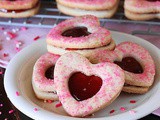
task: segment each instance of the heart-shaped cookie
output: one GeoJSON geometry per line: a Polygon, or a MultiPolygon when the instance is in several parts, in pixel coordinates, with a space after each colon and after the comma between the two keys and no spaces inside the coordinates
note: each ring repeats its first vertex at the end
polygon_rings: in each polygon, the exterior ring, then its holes
{"type": "Polygon", "coordinates": [[[39,99],[50,100],[58,100],[58,96],[57,96],[55,87],[54,82],[54,67],[57,60],[60,56],[58,55],[53,54],[49,53],[45,53],[44,55],[40,56],[40,57],[36,62],[33,69],[32,82],[33,89],[36,95],[39,99]]]}
{"type": "Polygon", "coordinates": [[[155,65],[153,60],[151,56],[147,50],[141,46],[135,43],[131,42],[125,42],[118,44],[114,51],[105,51],[101,53],[96,53],[92,56],[91,60],[95,60],[93,62],[95,63],[107,61],[113,62],[118,65],[124,70],[125,74],[125,86],[123,87],[123,91],[133,93],[144,93],[148,91],[150,86],[153,84],[155,73],[155,65]]]}
{"type": "Polygon", "coordinates": [[[47,45],[51,45],[57,47],[64,48],[68,48],[72,49],[74,48],[78,49],[78,48],[82,49],[87,48],[95,48],[106,45],[111,42],[111,35],[109,31],[107,29],[100,27],[100,23],[97,17],[96,17],[92,15],[83,15],[85,16],[76,17],[69,19],[66,20],[62,22],[52,29],[47,36],[46,43],[47,41],[47,45]]]}
{"type": "Polygon", "coordinates": [[[62,104],[67,113],[72,116],[83,117],[99,110],[105,107],[113,102],[117,97],[119,95],[124,84],[124,73],[122,69],[117,65],[109,62],[105,62],[97,64],[94,64],[90,63],[88,59],[77,53],[73,52],[68,52],[60,57],[57,62],[55,66],[54,77],[57,93],[62,104]]]}

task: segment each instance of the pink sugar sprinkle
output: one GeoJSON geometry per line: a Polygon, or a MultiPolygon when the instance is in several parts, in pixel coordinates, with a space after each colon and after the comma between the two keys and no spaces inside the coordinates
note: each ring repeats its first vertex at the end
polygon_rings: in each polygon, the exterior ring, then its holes
{"type": "Polygon", "coordinates": [[[4,72],[0,71],[0,75],[4,74],[2,73],[4,72]]]}
{"type": "Polygon", "coordinates": [[[7,53],[4,53],[3,56],[6,57],[10,54],[7,53]]]}
{"type": "Polygon", "coordinates": [[[0,112],[0,116],[2,113],[3,112],[0,112]]]}
{"type": "Polygon", "coordinates": [[[38,108],[34,108],[35,113],[37,110],[38,112],[38,108]]]}
{"type": "Polygon", "coordinates": [[[20,94],[17,90],[16,92],[16,96],[20,96],[20,94]]]}
{"type": "Polygon", "coordinates": [[[9,113],[10,114],[14,112],[14,110],[10,110],[9,113]]]}
{"type": "Polygon", "coordinates": [[[121,107],[120,109],[121,111],[125,111],[127,109],[125,107],[121,107]]]}
{"type": "Polygon", "coordinates": [[[130,103],[136,103],[136,100],[130,100],[130,103]]]}
{"type": "Polygon", "coordinates": [[[15,38],[17,35],[11,32],[7,32],[7,33],[11,39],[15,38]]]}
{"type": "Polygon", "coordinates": [[[4,104],[0,104],[0,107],[4,106],[2,105],[4,104]]]}
{"type": "Polygon", "coordinates": [[[62,106],[62,103],[60,102],[58,103],[57,103],[55,107],[57,108],[62,106]]]}
{"type": "Polygon", "coordinates": [[[18,53],[20,50],[17,46],[15,49],[18,53]]]}
{"type": "Polygon", "coordinates": [[[5,28],[3,27],[1,27],[1,30],[5,30],[5,28]]]}
{"type": "Polygon", "coordinates": [[[110,113],[111,114],[115,112],[115,110],[111,110],[110,113]]]}
{"type": "Polygon", "coordinates": [[[128,112],[132,115],[133,115],[137,112],[135,110],[131,110],[128,112]]]}
{"type": "Polygon", "coordinates": [[[21,27],[22,32],[23,31],[26,31],[28,29],[25,27],[21,27]]]}
{"type": "Polygon", "coordinates": [[[34,39],[34,41],[38,40],[40,37],[41,36],[36,36],[34,39]]]}
{"type": "Polygon", "coordinates": [[[52,103],[54,101],[52,100],[46,100],[47,103],[52,103]]]}

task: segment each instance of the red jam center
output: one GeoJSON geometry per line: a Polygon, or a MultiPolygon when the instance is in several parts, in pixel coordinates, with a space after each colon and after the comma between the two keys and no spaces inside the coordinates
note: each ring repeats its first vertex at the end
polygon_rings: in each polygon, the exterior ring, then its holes
{"type": "Polygon", "coordinates": [[[69,29],[63,32],[62,35],[62,36],[69,37],[78,37],[87,36],[92,33],[88,32],[87,28],[85,27],[75,27],[70,29],[69,29]]]}
{"type": "Polygon", "coordinates": [[[132,57],[126,57],[121,60],[123,61],[114,61],[114,63],[121,67],[123,70],[134,73],[139,74],[143,73],[143,69],[139,62],[132,57]]]}
{"type": "Polygon", "coordinates": [[[48,79],[54,79],[54,67],[56,66],[52,66],[48,68],[45,73],[45,77],[48,79]]]}
{"type": "Polygon", "coordinates": [[[94,75],[90,76],[86,76],[86,75],[80,72],[77,72],[73,74],[72,75],[69,80],[68,84],[69,88],[69,90],[72,96],[78,101],[82,101],[92,97],[93,96],[99,91],[102,85],[102,79],[99,77],[94,75]]]}

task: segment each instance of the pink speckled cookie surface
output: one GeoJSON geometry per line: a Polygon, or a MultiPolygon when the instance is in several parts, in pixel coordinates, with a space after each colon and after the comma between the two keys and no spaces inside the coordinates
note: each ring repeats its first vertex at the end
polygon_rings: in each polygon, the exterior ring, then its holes
{"type": "Polygon", "coordinates": [[[122,69],[118,66],[112,63],[107,62],[96,64],[91,64],[86,58],[79,54],[74,52],[70,52],[61,56],[58,60],[55,67],[55,82],[57,93],[62,104],[67,113],[71,115],[72,116],[77,116],[82,117],[93,113],[99,110],[112,103],[114,100],[119,94],[124,84],[124,73],[122,69]],[[68,84],[69,79],[72,74],[78,72],[80,72],[88,76],[93,75],[100,77],[102,80],[102,85],[99,91],[92,97],[82,101],[78,101],[75,99],[73,97],[69,91],[68,84]]]}
{"type": "Polygon", "coordinates": [[[25,9],[29,9],[33,7],[37,4],[38,0],[0,0],[0,9],[15,10],[25,9]]]}
{"type": "Polygon", "coordinates": [[[126,9],[132,12],[139,13],[159,13],[160,11],[160,1],[159,0],[155,1],[140,0],[125,0],[124,5],[125,9],[126,9]]]}
{"type": "Polygon", "coordinates": [[[106,45],[107,44],[111,41],[111,35],[109,31],[107,29],[100,27],[100,24],[98,18],[94,16],[90,15],[84,15],[84,16],[72,18],[64,21],[59,24],[51,30],[47,36],[47,41],[46,39],[47,44],[62,48],[94,48],[106,45]],[[88,36],[75,37],[69,36],[71,37],[62,36],[62,33],[66,30],[75,27],[86,27],[91,34],[87,35],[88,36]]]}

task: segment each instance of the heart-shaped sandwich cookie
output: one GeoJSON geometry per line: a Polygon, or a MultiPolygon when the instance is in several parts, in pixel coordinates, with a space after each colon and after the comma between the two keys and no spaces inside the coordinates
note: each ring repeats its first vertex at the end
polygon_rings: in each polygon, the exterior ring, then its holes
{"type": "Polygon", "coordinates": [[[36,12],[37,14],[40,8],[40,0],[0,0],[0,17],[15,18],[19,18],[30,17],[36,14],[36,12]]]}
{"type": "Polygon", "coordinates": [[[46,43],[47,41],[47,50],[52,53],[61,55],[67,52],[73,51],[82,54],[87,57],[89,57],[91,53],[95,53],[93,52],[104,50],[102,49],[112,50],[116,47],[115,46],[114,40],[112,40],[110,32],[105,28],[100,27],[100,23],[97,17],[90,15],[84,15],[86,16],[75,17],[64,21],[60,23],[55,27],[51,30],[47,36],[46,43]]]}
{"type": "Polygon", "coordinates": [[[135,43],[131,42],[125,42],[118,44],[114,51],[105,51],[100,54],[101,53],[95,53],[94,56],[92,56],[91,60],[95,60],[93,62],[95,63],[107,61],[113,62],[118,65],[124,70],[125,74],[125,84],[123,88],[123,91],[131,93],[146,93],[149,89],[152,84],[153,84],[155,73],[155,65],[153,60],[151,56],[147,50],[141,46],[135,43]]]}
{"type": "Polygon", "coordinates": [[[125,0],[124,4],[125,12],[126,17],[133,20],[148,20],[156,18],[160,19],[160,0],[125,0]]]}
{"type": "Polygon", "coordinates": [[[124,83],[124,73],[122,69],[117,65],[109,62],[106,62],[95,64],[90,63],[88,59],[84,57],[80,54],[73,52],[68,52],[60,57],[57,62],[55,66],[54,79],[58,96],[64,108],[69,115],[79,117],[83,117],[87,115],[89,115],[109,105],[110,104],[117,98],[121,91],[123,87],[124,83]]]}
{"type": "Polygon", "coordinates": [[[55,64],[57,60],[60,56],[59,55],[55,55],[50,53],[45,53],[47,54],[42,55],[36,62],[33,69],[32,81],[32,85],[35,93],[36,95],[39,99],[50,100],[58,100],[58,96],[57,96],[55,87],[54,82],[54,70],[55,64]]]}
{"type": "Polygon", "coordinates": [[[117,10],[119,2],[119,0],[56,0],[57,2],[57,7],[59,10],[60,11],[65,14],[75,16],[88,15],[86,14],[94,15],[100,18],[110,18],[114,15],[117,10]]]}

